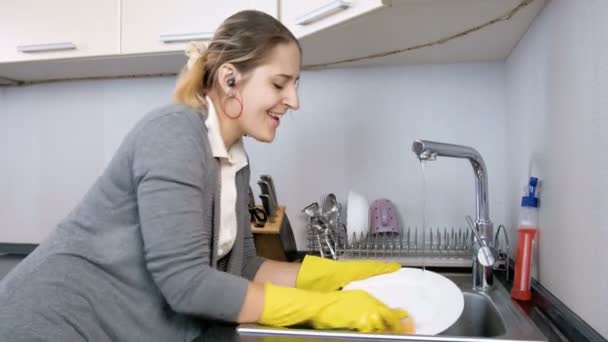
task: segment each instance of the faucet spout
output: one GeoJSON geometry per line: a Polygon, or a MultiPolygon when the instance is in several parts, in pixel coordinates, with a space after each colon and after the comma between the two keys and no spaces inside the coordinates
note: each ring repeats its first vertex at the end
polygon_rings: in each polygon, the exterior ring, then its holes
{"type": "Polygon", "coordinates": [[[420,160],[435,160],[437,156],[468,159],[472,165],[475,176],[476,198],[476,221],[489,222],[488,191],[487,173],[485,164],[482,157],[478,151],[471,147],[459,145],[423,140],[415,140],[412,145],[412,150],[420,160]]]}
{"type": "MultiPolygon", "coordinates": [[[[475,228],[479,232],[480,241],[475,241],[476,245],[484,244],[491,247],[493,244],[493,225],[489,216],[489,206],[488,189],[487,170],[483,159],[480,153],[472,147],[424,140],[415,140],[412,145],[412,150],[419,160],[434,160],[438,157],[446,157],[468,159],[472,166],[475,175],[476,213],[475,228]]],[[[474,287],[478,289],[486,289],[492,286],[492,267],[481,265],[478,260],[474,260],[473,265],[474,287]]]]}

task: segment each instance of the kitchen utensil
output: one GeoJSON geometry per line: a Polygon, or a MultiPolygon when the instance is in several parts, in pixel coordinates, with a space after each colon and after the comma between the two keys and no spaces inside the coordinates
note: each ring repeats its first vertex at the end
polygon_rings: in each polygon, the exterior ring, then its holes
{"type": "Polygon", "coordinates": [[[337,200],[335,194],[331,193],[327,194],[327,195],[323,196],[321,204],[322,204],[322,214],[327,216],[327,215],[337,204],[337,200]]]}
{"type": "Polygon", "coordinates": [[[267,181],[260,180],[257,182],[259,186],[261,194],[267,195],[269,199],[268,204],[269,202],[269,207],[267,212],[270,216],[274,216],[276,209],[278,205],[275,198],[272,196],[272,192],[270,186],[267,181]]]}
{"type": "Polygon", "coordinates": [[[309,219],[315,216],[320,215],[320,211],[319,204],[316,202],[314,202],[310,204],[303,209],[302,210],[305,214],[309,216],[309,219]]]}
{"type": "MultiPolygon", "coordinates": [[[[321,234],[317,233],[315,235],[318,245],[321,258],[325,258],[325,255],[323,245],[321,239],[321,234]]],[[[313,227],[313,229],[317,229],[315,228],[313,227]]]]}
{"type": "Polygon", "coordinates": [[[373,201],[369,208],[369,223],[370,233],[374,234],[381,233],[392,233],[401,234],[401,228],[398,217],[398,212],[394,204],[388,199],[383,198],[373,201]]]}
{"type": "Polygon", "coordinates": [[[271,176],[269,175],[262,175],[261,174],[260,179],[267,182],[270,188],[270,192],[274,198],[276,203],[278,204],[278,199],[274,182],[271,176]]]}
{"type": "Polygon", "coordinates": [[[353,235],[359,236],[368,231],[368,226],[369,204],[366,198],[361,194],[351,190],[348,195],[347,202],[347,217],[346,221],[347,233],[347,240],[349,244],[353,241],[353,235]]]}
{"type": "MultiPolygon", "coordinates": [[[[322,241],[329,250],[331,255],[333,259],[337,259],[337,255],[335,251],[335,245],[331,236],[331,234],[328,221],[322,216],[316,216],[312,218],[311,226],[316,230],[321,242],[322,241]]],[[[323,247],[321,243],[320,243],[321,255],[323,256],[323,247]]]]}
{"type": "Polygon", "coordinates": [[[338,223],[337,221],[338,217],[339,209],[339,204],[334,193],[329,193],[324,199],[322,207],[323,207],[322,212],[324,216],[328,219],[330,224],[332,228],[336,228],[338,223]]]}
{"type": "Polygon", "coordinates": [[[270,223],[274,221],[274,216],[275,212],[271,210],[273,210],[273,206],[271,205],[271,201],[268,194],[260,194],[259,196],[262,202],[264,210],[265,211],[267,215],[267,219],[270,223]]]}
{"type": "Polygon", "coordinates": [[[366,291],[380,300],[390,307],[405,309],[412,317],[416,326],[416,334],[433,335],[440,333],[448,328],[458,320],[464,308],[464,296],[456,284],[444,276],[431,271],[414,268],[403,268],[395,272],[373,277],[363,280],[352,282],[344,287],[344,290],[362,289],[366,291]]]}
{"type": "Polygon", "coordinates": [[[267,215],[265,211],[263,209],[255,207],[250,207],[249,210],[251,219],[249,220],[253,223],[255,227],[262,227],[264,226],[266,221],[267,221],[267,215]]]}
{"type": "Polygon", "coordinates": [[[260,179],[260,180],[257,181],[257,183],[260,189],[260,193],[268,195],[270,195],[270,191],[271,192],[269,184],[265,181],[260,179]]]}
{"type": "Polygon", "coordinates": [[[276,200],[273,196],[272,192],[271,192],[267,195],[269,195],[269,198],[273,213],[276,213],[278,206],[278,204],[276,200]]]}

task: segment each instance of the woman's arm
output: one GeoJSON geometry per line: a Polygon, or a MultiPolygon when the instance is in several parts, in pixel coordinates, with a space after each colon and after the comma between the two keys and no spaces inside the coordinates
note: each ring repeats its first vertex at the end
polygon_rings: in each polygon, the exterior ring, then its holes
{"type": "Polygon", "coordinates": [[[300,269],[300,263],[296,263],[282,262],[270,260],[265,260],[260,267],[254,278],[254,282],[262,284],[268,282],[281,286],[291,287],[295,287],[297,275],[300,269]]]}
{"type": "Polygon", "coordinates": [[[260,267],[255,275],[253,282],[249,282],[243,305],[237,319],[237,323],[250,323],[257,322],[260,318],[262,314],[264,303],[264,283],[269,282],[280,286],[295,287],[296,278],[300,267],[300,263],[296,263],[282,262],[270,260],[265,260],[260,267]]]}
{"type": "Polygon", "coordinates": [[[264,305],[264,284],[262,283],[249,282],[244,301],[238,316],[237,319],[237,323],[254,323],[258,321],[261,317],[264,305]]]}
{"type": "Polygon", "coordinates": [[[133,176],[136,187],[137,205],[146,267],[156,285],[171,308],[176,312],[227,321],[235,321],[240,313],[249,285],[247,280],[239,276],[217,270],[210,265],[212,248],[213,228],[209,223],[212,212],[212,195],[215,190],[211,169],[214,165],[205,163],[204,136],[195,124],[199,119],[195,114],[176,111],[171,107],[171,112],[162,113],[145,123],[137,132],[132,143],[133,176]]]}

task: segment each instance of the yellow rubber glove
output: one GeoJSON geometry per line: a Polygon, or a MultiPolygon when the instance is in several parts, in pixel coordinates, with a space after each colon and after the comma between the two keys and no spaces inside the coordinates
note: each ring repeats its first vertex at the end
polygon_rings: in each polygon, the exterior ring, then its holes
{"type": "Polygon", "coordinates": [[[327,292],[323,293],[273,285],[265,282],[264,307],[259,323],[272,326],[290,326],[298,324],[310,324],[317,329],[351,329],[363,332],[390,332],[407,333],[408,325],[403,323],[402,319],[407,318],[408,314],[405,310],[388,308],[381,302],[364,291],[360,290],[327,292]]]}
{"type": "Polygon", "coordinates": [[[337,261],[308,255],[304,258],[297,276],[296,283],[296,288],[318,291],[333,291],[338,290],[352,281],[364,279],[377,275],[394,272],[401,268],[401,264],[394,262],[381,262],[368,260],[356,261],[337,261]]]}

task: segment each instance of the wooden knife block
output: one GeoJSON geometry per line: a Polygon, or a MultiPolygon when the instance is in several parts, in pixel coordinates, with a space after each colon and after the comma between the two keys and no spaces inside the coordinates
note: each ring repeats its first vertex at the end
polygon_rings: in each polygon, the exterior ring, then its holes
{"type": "Polygon", "coordinates": [[[257,252],[258,255],[268,259],[280,261],[288,261],[288,258],[285,252],[285,246],[283,244],[281,237],[281,232],[282,222],[285,215],[285,206],[278,206],[275,215],[262,227],[255,227],[252,223],[251,227],[257,252]]]}

